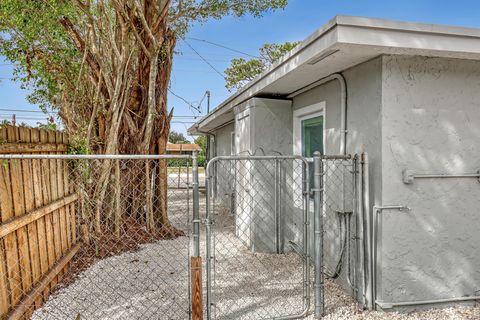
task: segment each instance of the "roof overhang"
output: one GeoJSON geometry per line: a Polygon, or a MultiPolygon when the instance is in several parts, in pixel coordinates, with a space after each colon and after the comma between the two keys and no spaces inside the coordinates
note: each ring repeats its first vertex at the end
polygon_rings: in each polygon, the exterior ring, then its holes
{"type": "Polygon", "coordinates": [[[233,107],[253,97],[285,97],[313,83],[334,73],[340,72],[381,55],[413,55],[480,60],[480,29],[447,26],[404,22],[356,17],[337,16],[310,36],[293,50],[278,61],[236,93],[231,96],[210,113],[195,124],[187,131],[191,134],[196,134],[208,132],[233,119],[233,107]]]}

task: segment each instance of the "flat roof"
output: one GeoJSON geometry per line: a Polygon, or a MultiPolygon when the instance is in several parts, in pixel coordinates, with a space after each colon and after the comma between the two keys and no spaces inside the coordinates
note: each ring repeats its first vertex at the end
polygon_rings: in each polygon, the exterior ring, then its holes
{"type": "Polygon", "coordinates": [[[381,55],[413,55],[480,60],[480,29],[441,25],[346,16],[336,16],[306,39],[294,49],[241,89],[228,98],[207,115],[197,122],[187,131],[191,134],[197,134],[210,131],[223,124],[233,119],[233,107],[253,97],[285,97],[308,86],[312,83],[333,74],[347,69],[381,55]]]}

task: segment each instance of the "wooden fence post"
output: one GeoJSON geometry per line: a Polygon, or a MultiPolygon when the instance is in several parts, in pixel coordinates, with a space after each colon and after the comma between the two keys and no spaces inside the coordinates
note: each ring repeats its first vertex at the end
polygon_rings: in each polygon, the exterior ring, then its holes
{"type": "Polygon", "coordinates": [[[201,257],[191,257],[191,277],[192,285],[191,283],[192,293],[191,301],[192,307],[192,320],[203,320],[203,302],[202,279],[202,261],[201,257]]]}

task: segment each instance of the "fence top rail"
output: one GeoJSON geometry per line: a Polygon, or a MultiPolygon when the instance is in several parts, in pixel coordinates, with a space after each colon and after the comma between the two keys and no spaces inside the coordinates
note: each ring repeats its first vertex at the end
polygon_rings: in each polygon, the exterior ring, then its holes
{"type": "Polygon", "coordinates": [[[96,155],[80,155],[58,154],[0,154],[0,159],[6,160],[13,159],[60,159],[71,160],[75,159],[96,160],[148,160],[183,159],[193,159],[193,155],[132,155],[124,154],[120,155],[118,154],[96,155]]]}
{"type": "Polygon", "coordinates": [[[218,156],[211,159],[207,164],[206,171],[208,176],[214,163],[221,161],[250,160],[298,160],[304,163],[304,164],[308,173],[308,167],[309,165],[306,157],[295,155],[279,155],[263,156],[241,155],[234,155],[232,156],[218,156]]]}

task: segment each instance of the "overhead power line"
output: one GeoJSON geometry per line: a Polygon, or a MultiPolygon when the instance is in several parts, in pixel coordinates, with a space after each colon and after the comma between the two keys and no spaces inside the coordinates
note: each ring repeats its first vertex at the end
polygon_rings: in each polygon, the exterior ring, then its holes
{"type": "Polygon", "coordinates": [[[184,39],[183,40],[187,45],[188,46],[211,68],[218,74],[223,78],[221,79],[225,79],[225,77],[222,72],[218,71],[214,66],[199,53],[184,39]]]}
{"type": "Polygon", "coordinates": [[[192,37],[186,37],[186,39],[207,43],[212,45],[226,49],[230,51],[234,52],[247,56],[254,58],[259,58],[259,57],[239,50],[228,47],[224,45],[209,41],[208,40],[200,39],[192,37]]]}
{"type": "MultiPolygon", "coordinates": [[[[34,110],[16,109],[10,109],[0,108],[0,111],[9,112],[15,112],[32,113],[41,113],[45,114],[45,113],[44,111],[38,110],[34,110]]],[[[53,111],[47,111],[46,113],[50,114],[57,114],[57,112],[53,111]]]]}
{"type": "Polygon", "coordinates": [[[167,90],[174,96],[181,100],[185,103],[192,109],[198,112],[199,113],[201,113],[201,111],[200,107],[194,106],[192,102],[191,102],[179,95],[174,92],[170,89],[167,90]]]}

